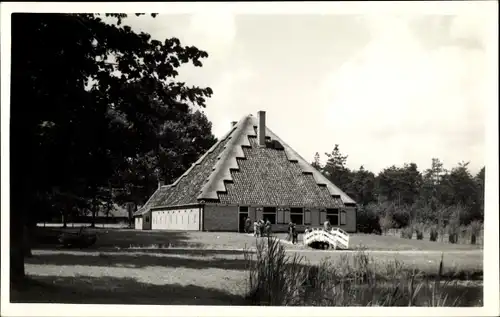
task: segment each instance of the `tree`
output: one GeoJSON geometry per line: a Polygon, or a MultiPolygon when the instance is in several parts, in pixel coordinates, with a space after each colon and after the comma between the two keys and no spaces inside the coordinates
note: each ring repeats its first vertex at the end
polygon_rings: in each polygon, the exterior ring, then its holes
{"type": "Polygon", "coordinates": [[[166,121],[159,139],[159,149],[150,151],[144,154],[129,158],[115,174],[113,178],[113,187],[122,189],[116,192],[115,200],[122,204],[133,202],[138,205],[143,204],[157,187],[157,182],[159,178],[167,184],[172,182],[188,169],[193,162],[216,142],[216,138],[211,134],[211,124],[203,113],[199,111],[189,111],[180,122],[166,121]]]}
{"type": "Polygon", "coordinates": [[[372,172],[368,171],[362,166],[356,171],[352,171],[352,180],[350,185],[347,190],[347,194],[351,196],[358,204],[365,206],[370,203],[375,201],[375,176],[372,172]]]}
{"type": "MultiPolygon", "coordinates": [[[[171,137],[165,125],[177,123],[181,125],[188,121],[190,109],[205,107],[205,100],[213,94],[210,88],[192,87],[175,80],[180,66],[187,63],[202,67],[201,59],[208,57],[207,53],[193,46],[182,46],[178,39],[154,40],[149,34],[135,32],[129,27],[121,24],[126,14],[106,14],[117,18],[117,24],[106,24],[98,14],[12,14],[11,123],[11,164],[12,176],[11,189],[11,282],[19,281],[24,277],[23,238],[25,225],[33,223],[33,214],[42,196],[57,199],[62,195],[50,195],[56,190],[65,196],[64,214],[81,200],[87,205],[96,200],[96,192],[108,186],[116,171],[124,171],[135,158],[142,159],[150,153],[160,156],[165,146],[160,140],[171,137]]],[[[198,144],[197,151],[213,141],[198,144]]],[[[176,140],[178,149],[183,142],[176,140]]]]}
{"type": "Polygon", "coordinates": [[[323,170],[328,179],[336,185],[342,189],[346,191],[351,182],[349,169],[346,167],[346,163],[348,156],[341,153],[337,143],[331,153],[324,153],[328,158],[323,170]]]}
{"type": "Polygon", "coordinates": [[[314,160],[311,164],[313,167],[319,171],[322,171],[323,167],[320,161],[320,155],[317,151],[314,156],[314,160]]]}
{"type": "Polygon", "coordinates": [[[417,199],[422,182],[422,177],[415,163],[408,164],[404,164],[402,168],[394,166],[387,168],[380,172],[377,178],[377,187],[378,195],[384,199],[394,202],[399,206],[406,205],[412,205],[417,199]]]}
{"type": "Polygon", "coordinates": [[[469,162],[462,162],[453,168],[449,174],[445,175],[441,184],[441,190],[443,194],[441,197],[442,203],[448,206],[461,206],[460,210],[464,209],[464,213],[461,213],[461,223],[468,223],[471,221],[481,219],[481,204],[478,200],[478,187],[477,180],[473,177],[468,168],[469,162]]]}
{"type": "Polygon", "coordinates": [[[485,188],[485,167],[483,167],[478,173],[475,177],[476,184],[477,188],[476,192],[477,194],[477,199],[476,197],[478,212],[478,220],[484,221],[484,210],[485,188]]]}

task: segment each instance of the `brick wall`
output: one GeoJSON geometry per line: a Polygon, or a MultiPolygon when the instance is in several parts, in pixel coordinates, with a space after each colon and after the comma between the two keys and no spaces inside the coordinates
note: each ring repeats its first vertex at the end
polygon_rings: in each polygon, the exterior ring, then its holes
{"type": "MultiPolygon", "coordinates": [[[[239,225],[239,206],[223,206],[212,204],[206,204],[201,212],[201,225],[204,231],[230,231],[237,232],[239,225]]],[[[356,232],[356,213],[354,207],[346,207],[346,224],[337,226],[350,233],[356,232]]],[[[307,226],[312,227],[319,227],[323,225],[320,218],[320,213],[319,209],[310,209],[311,215],[311,225],[297,225],[298,231],[303,231],[307,226]]],[[[288,212],[284,224],[277,224],[273,225],[273,232],[286,232],[288,228],[289,216],[288,212]]],[[[249,215],[252,221],[262,218],[262,211],[256,211],[256,207],[249,207],[249,215]]],[[[148,228],[148,224],[144,223],[142,228],[148,229],[151,228],[151,221],[148,228]]],[[[155,225],[155,230],[157,226],[155,225]]]]}
{"type": "MultiPolygon", "coordinates": [[[[354,207],[345,207],[346,215],[346,224],[342,225],[334,226],[340,228],[350,233],[356,232],[356,213],[354,207]]],[[[306,227],[322,227],[325,220],[320,219],[320,210],[317,208],[310,208],[311,218],[311,224],[305,225],[297,225],[296,227],[299,232],[304,231],[306,227]]],[[[290,213],[286,212],[284,215],[284,224],[273,224],[273,232],[286,232],[288,229],[288,224],[290,221],[290,213]]],[[[256,207],[249,207],[249,215],[252,221],[262,219],[262,211],[256,211],[256,207]]],[[[237,227],[237,221],[236,224],[237,227]]],[[[252,228],[253,231],[253,225],[252,228]]]]}
{"type": "Polygon", "coordinates": [[[239,224],[239,206],[223,206],[211,205],[207,204],[204,208],[203,213],[203,218],[204,224],[203,229],[206,231],[232,231],[237,232],[239,224]]]}
{"type": "Polygon", "coordinates": [[[339,227],[349,233],[355,233],[357,229],[356,226],[356,211],[355,207],[347,207],[345,208],[346,212],[346,225],[341,226],[339,227]]]}

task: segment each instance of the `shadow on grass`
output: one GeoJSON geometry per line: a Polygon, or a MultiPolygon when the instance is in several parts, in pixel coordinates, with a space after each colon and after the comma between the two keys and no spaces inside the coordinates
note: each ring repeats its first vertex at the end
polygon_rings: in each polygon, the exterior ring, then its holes
{"type": "MultiPolygon", "coordinates": [[[[255,305],[260,303],[253,303],[241,296],[233,294],[217,289],[191,285],[170,284],[158,285],[140,282],[131,278],[75,276],[71,277],[49,276],[34,276],[26,280],[26,284],[11,291],[10,303],[45,303],[68,304],[102,304],[165,305],[255,305]]],[[[456,298],[460,298],[458,305],[462,307],[482,306],[482,287],[476,286],[450,286],[444,288],[443,291],[451,301],[456,298]]],[[[381,295],[386,292],[388,286],[378,285],[376,289],[365,286],[358,285],[359,290],[356,297],[356,305],[366,306],[370,304],[376,294],[381,295]]],[[[432,290],[424,286],[419,293],[415,305],[425,305],[432,297],[432,290]]],[[[406,306],[408,301],[406,295],[394,303],[395,306],[406,306]]],[[[448,306],[452,303],[448,301],[448,306]]]]}
{"type": "MultiPolygon", "coordinates": [[[[203,269],[210,268],[216,268],[228,270],[247,270],[247,263],[242,256],[238,259],[208,257],[209,252],[205,253],[206,259],[202,259],[187,257],[170,256],[165,254],[153,255],[143,253],[137,254],[132,253],[126,254],[100,252],[97,254],[89,254],[85,253],[75,254],[62,253],[56,254],[39,254],[25,260],[27,264],[46,265],[71,266],[114,267],[124,267],[141,268],[155,266],[178,268],[203,269]]],[[[189,253],[184,252],[182,255],[187,256],[189,253]]]]}
{"type": "MultiPolygon", "coordinates": [[[[61,252],[41,254],[36,254],[32,257],[24,259],[26,264],[43,265],[68,266],[111,267],[123,267],[134,268],[157,267],[200,269],[214,268],[228,270],[243,271],[247,270],[249,266],[249,262],[245,260],[242,251],[234,251],[228,250],[224,251],[214,250],[193,250],[185,249],[181,250],[171,249],[165,249],[163,250],[143,250],[133,251],[131,250],[115,252],[96,252],[92,253],[82,252],[61,252]]],[[[442,272],[441,278],[452,280],[483,280],[483,272],[481,269],[473,270],[460,270],[448,269],[442,272]]],[[[421,271],[423,277],[434,279],[438,274],[437,266],[436,269],[426,269],[421,271]]],[[[383,271],[374,270],[378,279],[387,280],[388,278],[383,271]]],[[[408,273],[417,268],[411,265],[401,269],[399,273],[408,273]]],[[[311,266],[306,260],[299,265],[305,269],[311,266]]]]}
{"type": "Polygon", "coordinates": [[[124,304],[147,305],[248,305],[244,298],[240,296],[224,292],[220,290],[191,285],[170,284],[158,285],[143,283],[131,278],[101,277],[76,276],[72,277],[44,276],[36,276],[30,278],[25,286],[15,290],[11,290],[11,303],[46,303],[69,304],[124,304]]]}
{"type": "MultiPolygon", "coordinates": [[[[204,244],[194,242],[190,240],[188,233],[181,231],[145,231],[130,229],[95,229],[87,228],[85,232],[97,234],[98,239],[95,245],[85,250],[93,251],[102,248],[129,248],[133,246],[140,247],[148,247],[152,246],[161,247],[200,247],[204,244]]],[[[53,229],[55,228],[37,228],[34,249],[58,249],[58,245],[57,236],[63,232],[70,232],[77,233],[80,228],[53,229]]]]}

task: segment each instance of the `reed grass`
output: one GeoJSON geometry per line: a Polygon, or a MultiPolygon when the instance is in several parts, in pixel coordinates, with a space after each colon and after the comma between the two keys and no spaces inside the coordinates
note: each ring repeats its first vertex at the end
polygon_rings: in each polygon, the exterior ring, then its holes
{"type": "MultiPolygon", "coordinates": [[[[253,305],[286,306],[455,306],[463,305],[464,290],[458,290],[457,282],[443,276],[443,257],[433,277],[426,275],[416,269],[407,269],[402,262],[396,260],[381,264],[374,261],[365,250],[359,250],[352,256],[342,255],[335,261],[325,260],[316,265],[311,265],[302,257],[295,254],[288,256],[278,239],[271,237],[256,242],[256,252],[245,252],[248,274],[248,289],[247,298],[253,305]],[[450,290],[456,290],[454,296],[450,290]]],[[[474,303],[479,305],[480,298],[474,303]]]]}

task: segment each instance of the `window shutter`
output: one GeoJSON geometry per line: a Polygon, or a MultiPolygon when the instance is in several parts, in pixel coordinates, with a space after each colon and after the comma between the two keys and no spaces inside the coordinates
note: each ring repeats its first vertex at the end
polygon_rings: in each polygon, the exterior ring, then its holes
{"type": "Polygon", "coordinates": [[[291,221],[290,218],[290,212],[289,210],[285,210],[284,215],[284,223],[287,224],[291,221]]]}
{"type": "Polygon", "coordinates": [[[279,224],[283,224],[284,222],[284,211],[282,209],[278,209],[277,214],[277,223],[279,224]]]}
{"type": "Polygon", "coordinates": [[[327,219],[327,215],[326,211],[320,211],[320,225],[324,223],[327,219]]]}
{"type": "Polygon", "coordinates": [[[340,213],[340,225],[346,225],[346,211],[342,210],[340,213]]]}
{"type": "Polygon", "coordinates": [[[304,223],[306,225],[310,225],[311,223],[311,213],[309,210],[304,212],[304,218],[305,216],[304,223]]]}

